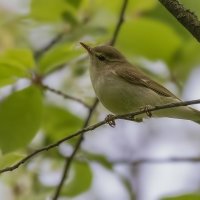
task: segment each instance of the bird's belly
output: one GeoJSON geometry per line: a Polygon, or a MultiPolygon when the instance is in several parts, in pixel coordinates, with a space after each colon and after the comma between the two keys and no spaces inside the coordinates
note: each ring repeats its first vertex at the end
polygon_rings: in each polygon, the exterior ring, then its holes
{"type": "Polygon", "coordinates": [[[104,80],[99,80],[94,87],[96,94],[103,105],[110,111],[115,114],[123,114],[133,112],[146,105],[150,105],[152,101],[148,98],[149,94],[147,94],[149,90],[143,87],[135,85],[129,84],[129,83],[119,79],[115,80],[115,78],[107,80],[106,81],[104,76],[104,80]]]}

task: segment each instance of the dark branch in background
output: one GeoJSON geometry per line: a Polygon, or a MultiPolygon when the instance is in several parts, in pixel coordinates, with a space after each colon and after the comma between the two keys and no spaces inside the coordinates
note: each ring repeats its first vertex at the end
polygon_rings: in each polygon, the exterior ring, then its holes
{"type": "MultiPolygon", "coordinates": [[[[82,142],[84,139],[84,133],[81,133],[80,137],[77,142],[75,146],[74,150],[69,158],[66,158],[64,169],[63,171],[61,180],[56,190],[54,195],[53,200],[57,200],[57,199],[64,184],[64,182],[68,174],[70,168],[71,162],[72,164],[73,159],[78,151],[80,147],[82,142]]],[[[118,35],[122,24],[124,20],[124,16],[128,1],[129,0],[124,0],[119,17],[119,19],[117,23],[116,28],[114,31],[113,37],[112,38],[110,42],[110,45],[114,45],[116,41],[118,35]]],[[[88,115],[83,126],[83,128],[87,127],[94,111],[95,109],[98,104],[99,100],[96,98],[94,103],[93,105],[89,111],[88,115]]]]}
{"type": "Polygon", "coordinates": [[[159,0],[162,5],[180,22],[200,43],[200,22],[195,14],[189,10],[184,8],[184,6],[177,1],[179,0],[159,0]]]}
{"type": "Polygon", "coordinates": [[[114,160],[110,162],[113,164],[122,164],[135,165],[135,166],[143,164],[155,164],[172,163],[184,163],[184,162],[186,163],[190,162],[195,163],[199,163],[200,161],[200,157],[194,157],[190,156],[192,157],[177,157],[161,158],[139,158],[136,160],[130,161],[132,160],[114,160]]]}
{"type": "Polygon", "coordinates": [[[38,58],[39,58],[46,52],[50,49],[62,39],[64,34],[62,33],[61,33],[55,37],[48,45],[40,50],[36,51],[34,55],[36,60],[38,60],[38,58]]]}
{"type": "MultiPolygon", "coordinates": [[[[65,181],[68,175],[71,164],[74,158],[80,147],[82,142],[84,139],[84,132],[82,132],[81,131],[80,136],[70,157],[68,157],[66,158],[64,167],[60,182],[57,187],[54,195],[52,199],[52,200],[56,200],[58,198],[65,181]]],[[[87,118],[85,120],[83,127],[83,129],[88,126],[89,122],[96,107],[98,103],[98,101],[96,98],[92,106],[89,111],[87,118]]]]}
{"type": "MultiPolygon", "coordinates": [[[[12,166],[5,168],[0,170],[0,174],[1,173],[9,171],[12,171],[16,169],[30,159],[38,154],[42,152],[47,151],[58,146],[62,143],[73,138],[89,131],[91,131],[103,125],[108,123],[108,121],[106,119],[95,124],[81,130],[77,131],[77,132],[62,139],[54,143],[36,150],[32,153],[27,156],[12,166]]],[[[198,100],[195,100],[180,102],[162,105],[156,106],[148,109],[148,112],[152,112],[158,110],[170,108],[178,107],[196,104],[200,104],[200,99],[196,99],[198,100]]],[[[141,110],[139,111],[133,112],[128,114],[120,115],[113,116],[113,120],[120,119],[130,119],[140,114],[146,113],[146,110],[141,110]]],[[[191,161],[190,159],[189,162],[191,161]]]]}
{"type": "Polygon", "coordinates": [[[42,89],[44,89],[48,91],[50,91],[60,96],[61,96],[65,99],[69,99],[79,103],[86,107],[86,108],[91,109],[91,106],[90,106],[80,99],[69,95],[64,93],[60,91],[55,89],[43,84],[40,85],[44,88],[42,89]]]}
{"type": "Polygon", "coordinates": [[[124,0],[124,3],[123,3],[119,17],[119,18],[116,28],[115,28],[113,36],[110,42],[111,47],[112,46],[115,45],[116,41],[117,38],[122,24],[124,21],[124,16],[128,2],[128,0],[124,0]]]}

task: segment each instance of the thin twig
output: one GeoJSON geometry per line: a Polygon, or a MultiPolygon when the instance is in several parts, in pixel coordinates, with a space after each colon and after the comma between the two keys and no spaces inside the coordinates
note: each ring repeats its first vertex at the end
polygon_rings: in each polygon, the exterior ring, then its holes
{"type": "Polygon", "coordinates": [[[92,107],[86,103],[82,100],[76,97],[71,96],[62,92],[59,90],[55,89],[43,84],[40,85],[44,88],[42,89],[44,89],[52,92],[63,97],[65,99],[69,99],[77,102],[81,104],[87,108],[89,109],[92,107]]]}
{"type": "Polygon", "coordinates": [[[4,168],[5,169],[0,170],[0,174],[1,173],[8,171],[12,171],[16,169],[21,165],[23,164],[31,158],[42,152],[47,151],[53,148],[57,147],[62,143],[75,137],[80,135],[82,133],[93,130],[97,127],[102,125],[106,123],[107,122],[103,123],[105,122],[100,122],[92,126],[90,126],[84,129],[82,129],[73,134],[66,137],[54,143],[41,148],[36,150],[12,166],[4,168]]]}
{"type": "MultiPolygon", "coordinates": [[[[66,157],[65,163],[63,171],[60,182],[57,187],[54,195],[52,199],[52,200],[56,200],[58,197],[60,193],[66,179],[68,175],[71,164],[74,158],[80,147],[83,140],[84,140],[84,136],[83,133],[84,133],[83,131],[80,135],[80,136],[70,157],[66,157]]],[[[96,98],[92,106],[89,111],[88,115],[83,126],[83,129],[88,126],[89,122],[96,107],[98,103],[98,101],[96,98]]]]}
{"type": "MultiPolygon", "coordinates": [[[[54,196],[52,200],[57,200],[57,199],[64,184],[64,182],[68,174],[70,167],[72,161],[80,147],[82,142],[84,139],[83,133],[82,133],[75,146],[74,150],[69,158],[66,158],[64,169],[62,175],[62,177],[55,192],[54,196]]],[[[124,16],[128,1],[129,0],[124,0],[119,17],[119,19],[117,23],[116,28],[115,28],[113,36],[110,42],[110,45],[114,45],[116,41],[118,35],[122,24],[124,20],[124,16]]],[[[88,114],[88,115],[83,126],[83,128],[87,127],[94,111],[96,107],[98,104],[99,100],[96,98],[94,103],[88,114]]]]}
{"type": "MultiPolygon", "coordinates": [[[[0,170],[0,174],[1,173],[9,171],[12,171],[16,169],[27,161],[31,158],[42,152],[47,151],[53,148],[57,147],[62,143],[73,138],[78,136],[89,131],[95,130],[97,128],[103,125],[108,123],[108,121],[107,120],[103,120],[86,128],[84,128],[78,131],[73,134],[66,137],[54,143],[36,150],[32,153],[27,156],[12,166],[8,167],[5,168],[0,170]]],[[[196,104],[200,104],[200,99],[196,99],[198,100],[185,101],[181,102],[173,103],[162,105],[155,106],[151,108],[148,109],[149,112],[151,112],[163,109],[178,107],[196,104]]],[[[130,119],[135,116],[145,113],[147,113],[146,112],[145,108],[144,110],[141,110],[127,114],[121,115],[117,115],[113,116],[112,120],[121,119],[130,119]]]]}
{"type": "Polygon", "coordinates": [[[128,1],[129,0],[124,0],[120,13],[118,22],[114,31],[113,37],[112,38],[110,42],[110,45],[113,46],[115,45],[116,41],[117,38],[122,24],[124,21],[124,15],[127,7],[128,1]]]}
{"type": "Polygon", "coordinates": [[[110,161],[110,163],[115,164],[122,164],[135,165],[135,166],[143,164],[155,164],[172,163],[182,163],[186,162],[199,163],[200,161],[200,157],[195,157],[189,156],[191,157],[177,157],[161,158],[139,158],[135,160],[116,160],[110,161]]]}
{"type": "Polygon", "coordinates": [[[35,54],[34,55],[36,60],[37,60],[46,52],[50,49],[62,39],[64,34],[62,33],[59,34],[46,46],[40,50],[35,52],[35,54]]]}
{"type": "Polygon", "coordinates": [[[180,22],[200,43],[200,22],[197,16],[192,12],[188,9],[185,9],[183,5],[178,2],[180,1],[176,0],[159,0],[162,5],[180,22]]]}

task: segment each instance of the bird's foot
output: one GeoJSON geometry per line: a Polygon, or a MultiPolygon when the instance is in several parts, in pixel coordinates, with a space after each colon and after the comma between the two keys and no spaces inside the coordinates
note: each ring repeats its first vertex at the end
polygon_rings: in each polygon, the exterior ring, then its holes
{"type": "Polygon", "coordinates": [[[106,116],[105,120],[108,125],[109,123],[109,127],[110,125],[113,129],[116,125],[114,115],[110,114],[106,116]]]}
{"type": "Polygon", "coordinates": [[[145,112],[147,116],[151,118],[152,116],[151,110],[150,112],[149,110],[153,107],[150,105],[145,105],[145,106],[140,108],[140,111],[144,111],[145,112]]]}

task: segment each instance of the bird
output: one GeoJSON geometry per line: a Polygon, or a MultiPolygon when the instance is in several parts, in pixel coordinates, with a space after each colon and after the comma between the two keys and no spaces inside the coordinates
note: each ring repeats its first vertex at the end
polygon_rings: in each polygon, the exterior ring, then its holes
{"type": "MultiPolygon", "coordinates": [[[[102,45],[94,47],[93,48],[86,44],[82,42],[79,43],[87,50],[90,58],[90,65],[89,69],[91,82],[96,95],[102,104],[112,113],[116,115],[126,114],[137,111],[143,109],[147,109],[155,106],[168,104],[173,103],[181,102],[181,99],[180,99],[166,88],[160,84],[153,80],[140,69],[134,65],[130,63],[122,53],[112,46],[108,45],[102,45]]],[[[200,111],[188,106],[182,106],[171,108],[163,109],[151,112],[151,117],[164,117],[182,119],[186,120],[190,120],[200,124],[200,111]]],[[[138,120],[142,120],[147,117],[147,112],[138,116],[138,120]]]]}

